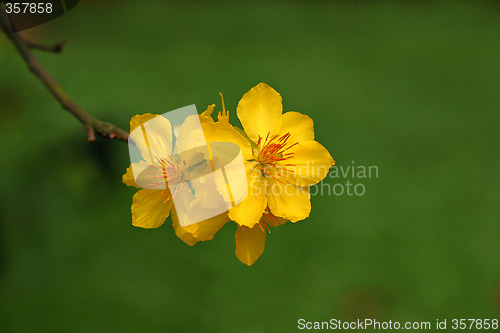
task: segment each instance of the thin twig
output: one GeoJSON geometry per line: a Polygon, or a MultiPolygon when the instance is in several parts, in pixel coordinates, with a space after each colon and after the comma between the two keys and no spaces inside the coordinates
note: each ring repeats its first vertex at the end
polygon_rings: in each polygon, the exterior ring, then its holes
{"type": "Polygon", "coordinates": [[[60,53],[67,42],[65,40],[52,45],[49,45],[32,42],[27,40],[23,38],[24,41],[30,48],[48,52],[60,53]]]}
{"type": "Polygon", "coordinates": [[[111,124],[103,122],[95,118],[85,110],[74,102],[61,86],[45,69],[31,51],[29,47],[40,48],[35,46],[39,44],[28,43],[17,33],[12,32],[9,20],[3,9],[0,6],[0,24],[1,28],[16,48],[24,60],[31,72],[42,82],[63,108],[69,112],[75,117],[84,125],[88,135],[88,141],[95,141],[95,134],[112,139],[115,138],[127,142],[129,133],[111,124]]]}

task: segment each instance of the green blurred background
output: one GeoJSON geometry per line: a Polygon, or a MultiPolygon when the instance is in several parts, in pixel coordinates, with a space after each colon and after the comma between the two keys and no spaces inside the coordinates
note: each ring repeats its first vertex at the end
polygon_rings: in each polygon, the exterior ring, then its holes
{"type": "MultiPolygon", "coordinates": [[[[375,165],[379,167],[379,179],[350,180],[367,186],[365,196],[314,196],[309,219],[275,229],[268,237],[264,255],[249,269],[234,256],[234,224],[227,224],[213,240],[190,247],[174,236],[170,219],[158,230],[142,230],[131,226],[130,204],[135,191],[120,182],[129,161],[126,143],[102,139],[89,144],[83,127],[57,103],[31,73],[5,37],[0,36],[0,189],[0,332],[297,332],[297,320],[319,321],[376,318],[380,320],[409,321],[460,318],[500,318],[500,159],[498,155],[500,108],[500,2],[496,1],[289,1],[245,2],[83,1],[68,14],[42,26],[26,31],[25,35],[40,42],[70,41],[61,55],[36,52],[39,59],[79,104],[96,116],[125,128],[133,115],[146,112],[161,113],[195,102],[200,113],[211,102],[220,105],[218,91],[223,91],[228,107],[233,113],[242,94],[264,80],[283,95],[285,110],[297,110],[314,118],[316,139],[328,148],[340,166],[375,165]]],[[[326,179],[332,185],[346,179],[326,179]]]]}

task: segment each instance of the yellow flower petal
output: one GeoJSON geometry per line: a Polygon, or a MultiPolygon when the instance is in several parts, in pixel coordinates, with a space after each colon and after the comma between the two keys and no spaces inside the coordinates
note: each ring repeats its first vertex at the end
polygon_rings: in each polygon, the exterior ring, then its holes
{"type": "Polygon", "coordinates": [[[164,201],[168,196],[162,195],[162,190],[141,189],[134,195],[131,209],[132,213],[132,224],[137,227],[148,228],[156,228],[162,225],[167,217],[168,217],[172,206],[172,200],[164,201]]]}
{"type": "Polygon", "coordinates": [[[230,142],[238,145],[242,153],[243,158],[246,162],[246,160],[252,158],[251,145],[249,141],[230,124],[224,121],[215,122],[211,119],[206,119],[200,118],[205,138],[207,142],[230,142]]]}
{"type": "Polygon", "coordinates": [[[213,120],[211,115],[212,115],[213,112],[215,107],[215,104],[212,104],[206,107],[208,108],[199,116],[202,117],[209,118],[213,120]]]}
{"type": "Polygon", "coordinates": [[[180,126],[178,133],[176,145],[175,150],[176,153],[186,151],[198,147],[206,145],[206,141],[203,130],[201,124],[201,120],[206,118],[198,115],[192,115],[187,117],[186,117],[184,121],[180,126]]]}
{"type": "MultiPolygon", "coordinates": [[[[131,128],[131,134],[129,138],[129,144],[135,145],[139,151],[144,161],[148,164],[158,165],[158,159],[164,158],[172,154],[172,129],[170,121],[166,118],[160,115],[156,115],[148,113],[143,115],[137,115],[132,118],[130,122],[131,128]]],[[[136,169],[134,165],[134,171],[138,171],[141,169],[136,169]]],[[[136,163],[140,161],[132,161],[136,163]]]]}
{"type": "Polygon", "coordinates": [[[252,228],[238,226],[236,233],[235,232],[236,249],[235,253],[238,259],[243,263],[250,266],[261,256],[264,251],[265,246],[266,234],[259,226],[255,226],[252,228]]]}
{"type": "Polygon", "coordinates": [[[139,188],[136,183],[134,177],[132,170],[132,166],[130,165],[127,169],[125,174],[122,177],[122,182],[128,186],[132,186],[136,188],[139,188]]]}
{"type": "Polygon", "coordinates": [[[150,120],[154,118],[159,115],[149,113],[145,113],[147,114],[137,115],[133,116],[130,121],[130,132],[131,132],[137,127],[150,120]]]}
{"type": "Polygon", "coordinates": [[[191,246],[195,245],[199,240],[184,228],[180,226],[180,225],[177,213],[174,206],[172,210],[172,225],[177,236],[179,238],[187,244],[191,246]]]}
{"type": "Polygon", "coordinates": [[[221,229],[225,224],[230,221],[226,213],[224,213],[219,215],[198,223],[193,224],[186,226],[182,228],[189,233],[198,240],[202,241],[211,240],[217,231],[221,229]]]}
{"type": "Polygon", "coordinates": [[[278,163],[288,170],[290,170],[281,172],[287,181],[293,184],[306,187],[316,184],[326,177],[330,168],[335,162],[328,150],[319,143],[313,140],[300,142],[288,151],[294,155],[291,158],[278,163]],[[293,166],[287,165],[286,167],[285,164],[292,164],[293,166]]]}
{"type": "Polygon", "coordinates": [[[310,140],[314,140],[314,125],[313,121],[309,116],[302,114],[298,112],[291,111],[283,114],[282,120],[282,124],[279,135],[283,135],[287,133],[291,134],[287,141],[288,143],[292,144],[298,142],[310,140]]]}
{"type": "Polygon", "coordinates": [[[296,222],[304,219],[308,217],[311,210],[310,196],[308,188],[297,186],[287,182],[281,183],[274,179],[268,179],[269,185],[267,186],[268,202],[271,212],[278,217],[282,217],[292,222],[296,222]]]}
{"type": "Polygon", "coordinates": [[[282,99],[279,93],[265,83],[260,83],[246,93],[239,102],[237,108],[237,115],[245,131],[253,141],[257,142],[259,136],[265,138],[269,132],[270,137],[279,133],[282,122],[282,99]]]}
{"type": "Polygon", "coordinates": [[[231,209],[228,214],[230,219],[234,221],[239,225],[243,225],[251,228],[260,221],[260,219],[267,205],[266,193],[265,188],[265,184],[261,175],[261,170],[257,167],[253,168],[251,164],[247,164],[247,176],[248,194],[240,203],[231,209]]]}
{"type": "MultiPolygon", "coordinates": [[[[178,237],[192,247],[197,241],[204,241],[212,239],[217,231],[220,230],[229,219],[226,212],[197,223],[181,226],[177,209],[172,208],[172,224],[176,234],[178,237]]],[[[206,202],[205,198],[202,197],[207,194],[199,193],[197,197],[193,197],[189,204],[202,213],[204,210],[209,208],[203,206],[206,202]]],[[[186,207],[178,207],[178,209],[182,209],[182,214],[186,214],[186,207]]]]}

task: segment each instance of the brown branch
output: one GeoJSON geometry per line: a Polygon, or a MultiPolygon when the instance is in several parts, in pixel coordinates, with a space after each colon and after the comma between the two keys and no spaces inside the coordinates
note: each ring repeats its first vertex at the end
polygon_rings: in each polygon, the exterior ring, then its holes
{"type": "Polygon", "coordinates": [[[68,41],[61,41],[55,44],[51,45],[42,44],[29,41],[23,38],[24,41],[30,48],[48,52],[60,53],[67,42],[68,41]]]}
{"type": "Polygon", "coordinates": [[[3,8],[0,6],[0,27],[14,45],[24,60],[30,70],[46,87],[63,108],[69,112],[75,117],[84,125],[88,135],[88,141],[95,141],[95,134],[112,139],[113,138],[127,142],[129,133],[111,124],[103,122],[95,118],[85,110],[74,102],[61,86],[45,69],[33,54],[30,48],[40,48],[38,44],[28,43],[18,34],[12,32],[9,20],[3,8]]]}

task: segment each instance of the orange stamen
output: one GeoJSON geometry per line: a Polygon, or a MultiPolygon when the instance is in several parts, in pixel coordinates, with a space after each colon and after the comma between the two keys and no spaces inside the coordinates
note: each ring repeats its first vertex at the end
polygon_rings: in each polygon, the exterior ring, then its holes
{"type": "MultiPolygon", "coordinates": [[[[276,163],[290,159],[294,156],[294,152],[286,152],[291,148],[298,144],[298,141],[292,144],[288,144],[288,141],[291,136],[290,131],[281,136],[275,135],[270,138],[270,133],[268,132],[264,140],[259,134],[257,144],[257,152],[252,151],[252,154],[260,164],[264,175],[268,175],[282,183],[282,181],[276,177],[286,178],[282,175],[283,171],[290,172],[294,172],[276,163]],[[270,172],[267,168],[270,167],[274,167],[277,172],[270,172]]],[[[284,166],[294,166],[296,165],[288,163],[284,166]]]]}

